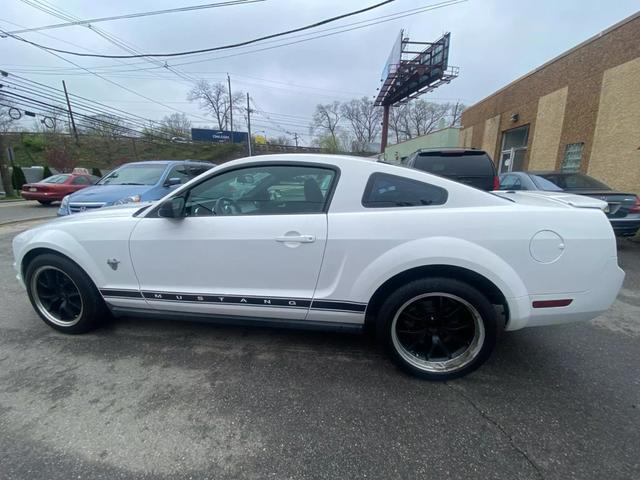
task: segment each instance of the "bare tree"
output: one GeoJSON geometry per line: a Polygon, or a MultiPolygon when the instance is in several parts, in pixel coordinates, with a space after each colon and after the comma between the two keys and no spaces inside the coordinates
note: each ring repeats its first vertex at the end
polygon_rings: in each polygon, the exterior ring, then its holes
{"type": "Polygon", "coordinates": [[[341,117],[341,104],[337,100],[332,103],[323,105],[321,104],[317,105],[312,119],[311,130],[317,134],[319,138],[330,137],[330,144],[337,149],[338,144],[339,124],[341,117]]]}
{"type": "Polygon", "coordinates": [[[382,114],[380,107],[376,107],[372,101],[366,97],[359,99],[355,99],[341,105],[341,115],[350,122],[351,132],[355,139],[353,151],[366,151],[368,145],[374,142],[378,136],[380,129],[380,125],[382,114]]]}
{"type": "Polygon", "coordinates": [[[93,135],[104,138],[106,140],[115,139],[132,133],[130,129],[125,125],[122,119],[116,116],[105,114],[100,114],[89,117],[83,120],[83,123],[79,126],[79,130],[89,135],[93,135]]]}
{"type": "Polygon", "coordinates": [[[165,116],[160,122],[162,133],[169,138],[177,137],[184,138],[189,138],[191,135],[191,122],[184,113],[173,113],[173,114],[165,116]]]}
{"type": "Polygon", "coordinates": [[[464,104],[458,100],[454,104],[450,104],[450,118],[449,125],[456,127],[460,126],[461,122],[461,118],[462,112],[467,108],[464,104]]]}
{"type": "Polygon", "coordinates": [[[417,100],[407,104],[391,108],[389,123],[390,130],[395,137],[396,143],[419,136],[427,134],[445,126],[459,126],[461,114],[465,107],[461,102],[451,103],[437,103],[421,100],[417,100]]]}
{"type": "Polygon", "coordinates": [[[429,102],[422,100],[417,100],[411,104],[408,110],[408,121],[412,132],[416,137],[430,133],[438,128],[440,121],[445,119],[450,109],[450,104],[440,104],[429,102]]]}
{"type": "Polygon", "coordinates": [[[408,134],[405,129],[406,117],[406,113],[407,105],[398,105],[400,106],[391,107],[390,111],[389,120],[389,129],[394,135],[396,144],[407,139],[408,134]]]}
{"type": "Polygon", "coordinates": [[[268,142],[270,144],[276,145],[287,146],[292,145],[292,141],[290,137],[284,135],[280,135],[280,136],[270,138],[268,142]]]}
{"type": "Polygon", "coordinates": [[[223,83],[212,83],[205,80],[200,80],[191,90],[188,94],[187,99],[193,102],[197,101],[201,109],[205,110],[213,116],[217,124],[218,130],[227,130],[230,122],[231,105],[233,104],[233,111],[242,111],[240,106],[243,99],[243,93],[239,92],[233,93],[232,102],[230,100],[227,88],[223,83]]]}

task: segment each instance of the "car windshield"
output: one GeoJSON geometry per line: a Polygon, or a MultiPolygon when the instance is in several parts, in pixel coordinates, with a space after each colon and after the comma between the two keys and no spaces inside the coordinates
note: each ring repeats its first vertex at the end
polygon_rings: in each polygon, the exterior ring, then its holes
{"type": "Polygon", "coordinates": [[[536,175],[529,175],[532,180],[538,189],[546,191],[563,191],[560,187],[551,181],[543,177],[536,175]]]}
{"type": "Polygon", "coordinates": [[[121,167],[107,175],[96,184],[100,185],[155,185],[159,180],[166,169],[166,165],[162,164],[140,164],[136,165],[129,165],[121,167]]]}
{"type": "Polygon", "coordinates": [[[554,184],[561,189],[569,191],[574,190],[596,189],[597,190],[610,190],[610,187],[593,178],[581,173],[550,173],[548,174],[540,174],[543,178],[554,184]]]}
{"type": "Polygon", "coordinates": [[[60,174],[58,175],[54,175],[42,180],[41,183],[60,184],[64,183],[70,176],[71,175],[65,174],[60,174]]]}

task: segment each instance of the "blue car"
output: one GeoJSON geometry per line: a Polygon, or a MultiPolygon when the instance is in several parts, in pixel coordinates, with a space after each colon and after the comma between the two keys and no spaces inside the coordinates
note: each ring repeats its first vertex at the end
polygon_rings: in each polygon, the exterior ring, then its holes
{"type": "Polygon", "coordinates": [[[215,164],[207,162],[166,160],[159,160],[130,163],[122,166],[100,179],[96,185],[66,196],[63,200],[57,214],[62,216],[103,207],[131,203],[154,201],[163,197],[179,185],[188,181],[215,166],[215,164]]]}

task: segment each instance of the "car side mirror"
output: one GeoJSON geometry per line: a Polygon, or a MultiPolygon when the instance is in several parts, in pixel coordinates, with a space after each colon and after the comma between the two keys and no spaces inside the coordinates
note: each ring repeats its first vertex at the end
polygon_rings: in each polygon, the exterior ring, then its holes
{"type": "Polygon", "coordinates": [[[158,211],[158,216],[165,218],[180,218],[184,217],[184,213],[185,201],[183,197],[179,196],[178,197],[174,197],[163,203],[160,207],[158,211]]]}
{"type": "Polygon", "coordinates": [[[174,178],[170,178],[165,181],[165,186],[169,187],[181,184],[181,179],[176,177],[172,177],[174,178]]]}

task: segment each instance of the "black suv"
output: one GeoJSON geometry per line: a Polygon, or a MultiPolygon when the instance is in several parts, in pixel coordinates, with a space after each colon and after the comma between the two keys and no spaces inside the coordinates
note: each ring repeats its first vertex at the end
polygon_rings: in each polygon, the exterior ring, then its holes
{"type": "Polygon", "coordinates": [[[483,150],[459,148],[442,148],[440,149],[422,149],[415,152],[402,161],[402,165],[431,173],[487,191],[499,189],[499,181],[494,164],[489,155],[483,150]]]}

